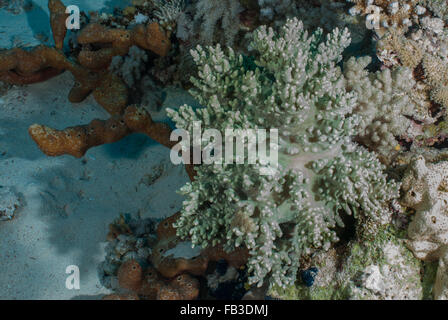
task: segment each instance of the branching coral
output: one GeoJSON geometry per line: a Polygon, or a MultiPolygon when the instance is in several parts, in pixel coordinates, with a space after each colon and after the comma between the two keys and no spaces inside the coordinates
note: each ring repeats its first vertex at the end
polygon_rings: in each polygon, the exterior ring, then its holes
{"type": "Polygon", "coordinates": [[[78,56],[79,63],[66,57],[62,51],[63,39],[66,33],[65,24],[60,22],[65,16],[65,8],[60,0],[49,0],[50,16],[56,47],[39,46],[30,51],[26,51],[18,48],[0,52],[0,80],[16,84],[23,84],[42,81],[65,70],[72,73],[76,82],[69,95],[69,100],[74,103],[83,101],[88,95],[92,93],[96,101],[113,116],[107,121],[94,120],[88,125],[78,126],[61,130],[57,130],[41,125],[34,124],[29,129],[29,133],[44,153],[53,156],[69,154],[80,158],[91,147],[116,141],[133,132],[143,132],[169,148],[174,144],[169,139],[171,130],[167,125],[160,123],[153,123],[151,117],[144,109],[133,106],[128,106],[128,89],[122,79],[103,68],[108,66],[113,56],[127,53],[133,44],[160,54],[166,53],[170,46],[167,36],[161,29],[157,23],[151,23],[146,26],[138,25],[131,30],[110,29],[101,25],[92,23],[83,29],[78,39],[80,43],[87,44],[95,43],[110,44],[112,47],[78,56]]]}
{"type": "Polygon", "coordinates": [[[157,18],[160,25],[161,25],[166,29],[172,31],[175,25],[185,6],[185,0],[169,0],[171,1],[163,0],[153,0],[154,4],[157,8],[154,13],[157,18]]]}
{"type": "Polygon", "coordinates": [[[425,72],[426,78],[426,82],[433,88],[431,92],[431,96],[432,100],[448,108],[448,68],[446,63],[443,59],[428,54],[424,56],[422,63],[425,72]]]}
{"type": "Polygon", "coordinates": [[[344,74],[347,81],[347,89],[357,93],[358,99],[354,111],[361,119],[357,127],[357,135],[362,143],[378,153],[385,163],[391,163],[392,159],[401,151],[400,141],[412,142],[416,137],[422,134],[422,123],[428,124],[436,121],[429,115],[429,105],[418,94],[418,88],[411,69],[401,67],[394,70],[387,69],[374,73],[370,73],[365,69],[371,61],[370,56],[357,59],[352,58],[344,64],[344,74]]]}
{"type": "MultiPolygon", "coordinates": [[[[368,226],[374,234],[375,227],[390,216],[385,202],[397,195],[397,184],[387,181],[382,172],[383,168],[374,155],[350,141],[358,119],[350,114],[356,105],[356,95],[346,91],[341,70],[336,65],[341,59],[341,52],[351,43],[347,31],[334,30],[325,40],[321,39],[322,29],[309,36],[297,18],[287,22],[277,34],[272,28],[261,27],[256,31],[251,45],[254,49],[255,59],[235,54],[231,49],[224,51],[218,46],[205,49],[198,47],[192,54],[199,68],[198,78],[191,79],[196,87],[191,93],[205,107],[197,110],[185,105],[178,111],[169,110],[170,115],[179,127],[192,133],[195,121],[201,122],[203,128],[214,128],[224,133],[225,129],[279,129],[279,166],[275,167],[258,162],[254,165],[215,164],[198,166],[196,180],[182,188],[182,193],[186,196],[180,218],[175,225],[180,236],[191,238],[192,242],[204,247],[223,242],[228,251],[244,245],[250,250],[248,269],[251,275],[249,282],[261,285],[268,277],[271,283],[283,286],[294,283],[301,257],[319,248],[328,249],[337,238],[334,227],[343,225],[340,214],[353,214],[360,223],[357,227],[368,226]],[[273,169],[272,175],[260,175],[260,169],[273,169]]],[[[203,139],[202,146],[208,145],[209,141],[203,139]]]]}
{"type": "Polygon", "coordinates": [[[171,130],[168,125],[161,123],[154,123],[149,113],[143,108],[134,106],[130,106],[126,108],[123,116],[115,116],[105,121],[99,120],[93,120],[89,125],[85,125],[67,128],[63,130],[57,130],[41,125],[34,124],[29,129],[30,135],[44,153],[50,156],[58,156],[68,154],[77,157],[82,157],[88,149],[103,144],[115,142],[134,132],[138,132],[146,134],[156,141],[167,147],[171,147],[175,144],[169,140],[171,130]]]}
{"type": "Polygon", "coordinates": [[[423,157],[417,157],[412,162],[403,179],[402,187],[404,194],[402,200],[402,204],[406,207],[414,209],[416,212],[414,217],[408,228],[408,243],[409,247],[417,258],[430,261],[439,259],[439,267],[434,288],[434,297],[438,299],[448,299],[448,280],[446,276],[447,271],[448,243],[448,162],[444,161],[432,164],[427,164],[423,157]]]}
{"type": "MultiPolygon", "coordinates": [[[[391,30],[378,41],[377,46],[377,55],[385,67],[396,68],[400,66],[404,66],[411,69],[417,84],[415,93],[419,93],[421,103],[420,106],[431,111],[434,119],[439,124],[443,124],[443,117],[446,113],[448,105],[448,69],[445,67],[448,60],[448,32],[442,19],[426,16],[421,18],[419,26],[404,34],[400,34],[395,30],[391,30]]],[[[427,126],[425,121],[423,130],[426,131],[424,144],[432,145],[438,141],[444,139],[443,125],[433,125],[427,126]]]]}
{"type": "Polygon", "coordinates": [[[404,1],[388,0],[347,0],[355,4],[350,10],[351,15],[356,15],[360,14],[366,17],[366,24],[371,26],[379,36],[384,35],[389,28],[393,29],[400,33],[406,32],[410,26],[417,22],[418,22],[419,17],[426,13],[426,8],[418,4],[419,0],[408,0],[404,1]]]}
{"type": "Polygon", "coordinates": [[[420,0],[419,2],[427,7],[437,16],[445,20],[448,20],[448,5],[446,1],[447,0],[420,0]]]}
{"type": "Polygon", "coordinates": [[[118,55],[122,56],[128,53],[131,47],[135,45],[143,49],[152,51],[161,56],[165,56],[168,52],[171,44],[169,40],[170,34],[163,30],[159,24],[155,22],[151,22],[146,25],[139,24],[131,29],[112,29],[97,23],[91,23],[82,29],[78,37],[78,43],[82,45],[103,44],[108,44],[111,46],[94,51],[88,50],[84,50],[80,52],[78,59],[81,65],[93,69],[99,69],[108,67],[113,57],[118,55]]]}
{"type": "Polygon", "coordinates": [[[196,11],[194,19],[196,24],[198,24],[201,44],[205,45],[209,45],[215,42],[215,37],[217,37],[217,31],[221,30],[224,38],[223,42],[229,46],[233,45],[236,36],[240,28],[239,15],[243,9],[238,0],[208,1],[210,0],[199,0],[196,4],[196,11]]]}
{"type": "Polygon", "coordinates": [[[378,42],[377,49],[379,58],[388,66],[401,65],[414,69],[422,62],[423,66],[424,76],[428,85],[432,88],[436,88],[439,86],[446,86],[446,70],[445,65],[448,58],[448,34],[445,28],[444,22],[440,19],[429,16],[426,16],[420,19],[419,27],[408,34],[404,35],[395,30],[391,30],[378,42]]]}
{"type": "Polygon", "coordinates": [[[141,79],[144,71],[145,70],[144,65],[148,60],[148,56],[144,50],[140,49],[136,46],[130,48],[127,56],[124,57],[120,56],[115,56],[112,60],[109,69],[115,74],[122,78],[129,88],[133,88],[137,81],[141,79]]]}

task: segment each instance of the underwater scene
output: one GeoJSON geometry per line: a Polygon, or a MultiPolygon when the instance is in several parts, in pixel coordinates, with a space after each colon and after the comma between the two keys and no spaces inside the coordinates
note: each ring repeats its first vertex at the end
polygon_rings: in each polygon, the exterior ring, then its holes
{"type": "Polygon", "coordinates": [[[0,270],[0,300],[448,300],[448,0],[0,0],[0,270]]]}

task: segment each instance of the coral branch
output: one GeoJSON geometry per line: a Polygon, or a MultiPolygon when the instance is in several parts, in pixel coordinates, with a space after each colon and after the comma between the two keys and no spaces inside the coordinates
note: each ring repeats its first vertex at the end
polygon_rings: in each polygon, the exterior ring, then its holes
{"type": "Polygon", "coordinates": [[[163,145],[170,148],[177,142],[170,141],[171,130],[167,124],[161,123],[157,123],[153,122],[151,117],[147,111],[143,107],[131,106],[125,110],[124,120],[130,129],[135,132],[143,133],[147,135],[154,140],[163,145]]]}
{"type": "Polygon", "coordinates": [[[77,157],[81,157],[91,148],[103,144],[115,142],[134,132],[144,133],[157,142],[169,148],[173,146],[175,142],[170,141],[171,129],[167,124],[154,122],[148,112],[143,108],[135,106],[129,106],[124,112],[124,116],[114,116],[106,121],[100,120],[93,120],[90,124],[86,125],[71,127],[61,130],[52,129],[46,126],[35,124],[29,128],[29,133],[33,139],[44,153],[50,156],[58,156],[68,154],[77,157]]]}
{"type": "Polygon", "coordinates": [[[142,25],[138,25],[131,30],[115,29],[110,29],[97,23],[91,23],[84,28],[78,37],[78,43],[83,45],[92,44],[108,44],[110,47],[100,49],[96,51],[91,51],[86,49],[81,52],[78,57],[79,63],[85,67],[93,69],[98,69],[105,68],[110,65],[111,61],[114,56],[122,56],[128,53],[130,48],[134,45],[144,49],[152,51],[160,56],[166,56],[171,47],[169,39],[170,34],[166,32],[156,23],[151,23],[146,26],[142,25]]]}
{"type": "Polygon", "coordinates": [[[89,148],[100,145],[117,141],[121,139],[130,133],[129,129],[121,118],[115,117],[105,121],[99,120],[93,120],[90,124],[81,126],[71,127],[61,130],[56,130],[46,126],[35,124],[29,127],[29,133],[38,146],[46,155],[53,156],[58,156],[68,154],[78,158],[83,156],[89,148]]]}
{"type": "Polygon", "coordinates": [[[69,16],[66,12],[66,8],[63,3],[59,0],[49,0],[48,6],[50,13],[50,22],[53,33],[53,36],[56,48],[62,50],[64,42],[65,37],[67,32],[66,24],[66,20],[69,16]]]}

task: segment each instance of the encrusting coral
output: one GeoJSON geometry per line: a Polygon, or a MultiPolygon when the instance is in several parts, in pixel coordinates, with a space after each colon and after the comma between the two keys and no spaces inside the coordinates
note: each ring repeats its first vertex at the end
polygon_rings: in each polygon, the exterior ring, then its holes
{"type": "Polygon", "coordinates": [[[305,282],[299,280],[296,284],[285,289],[275,287],[270,290],[269,295],[275,298],[289,300],[381,300],[418,300],[423,298],[420,263],[406,247],[405,239],[397,236],[396,230],[388,226],[379,232],[372,238],[362,240],[354,239],[342,247],[333,248],[326,252],[321,252],[312,257],[311,264],[318,272],[311,286],[307,286],[305,282]]]}
{"type": "Polygon", "coordinates": [[[201,37],[201,43],[204,45],[209,45],[214,43],[218,32],[218,30],[223,30],[224,43],[229,46],[233,45],[236,36],[240,28],[240,23],[239,14],[244,10],[238,0],[223,0],[218,2],[206,0],[199,0],[196,4],[196,11],[194,19],[197,21],[200,29],[199,33],[201,37]]]}
{"type": "Polygon", "coordinates": [[[408,228],[408,246],[417,258],[428,261],[439,260],[439,266],[434,287],[434,298],[439,299],[448,299],[448,276],[447,278],[448,267],[447,263],[448,259],[448,162],[444,161],[436,163],[427,163],[423,157],[417,157],[411,163],[403,179],[402,188],[404,195],[401,202],[403,206],[414,209],[415,214],[408,228]]]}
{"type": "MultiPolygon", "coordinates": [[[[260,27],[255,33],[251,45],[254,49],[254,59],[237,54],[231,49],[224,51],[219,46],[204,48],[199,47],[192,53],[199,70],[198,77],[191,80],[196,88],[190,91],[204,108],[194,109],[188,106],[181,107],[178,111],[167,110],[177,126],[191,133],[200,122],[202,129],[213,128],[223,133],[228,128],[263,129],[279,128],[278,165],[259,162],[253,165],[215,164],[197,166],[195,180],[180,189],[186,198],[180,216],[175,225],[179,236],[191,239],[193,244],[205,247],[224,242],[226,251],[245,246],[249,251],[248,270],[250,274],[249,282],[261,286],[266,279],[271,285],[287,286],[294,283],[301,258],[319,249],[328,249],[338,238],[334,229],[336,225],[343,226],[341,214],[353,214],[358,222],[358,228],[374,234],[377,226],[387,222],[390,216],[387,201],[398,196],[398,184],[388,180],[382,172],[384,168],[374,155],[351,141],[358,118],[350,115],[356,105],[356,94],[346,92],[344,78],[337,64],[341,59],[341,53],[350,43],[349,32],[336,29],[321,41],[322,29],[309,35],[297,19],[290,19],[277,34],[272,28],[260,27]],[[266,175],[260,174],[260,170],[272,173],[266,175]]],[[[202,148],[211,142],[204,138],[202,148]]]]}

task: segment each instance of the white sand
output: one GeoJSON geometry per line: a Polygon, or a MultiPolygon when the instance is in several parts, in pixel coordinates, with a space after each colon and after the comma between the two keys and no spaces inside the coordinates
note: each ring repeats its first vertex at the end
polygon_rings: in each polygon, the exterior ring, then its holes
{"type": "MultiPolygon", "coordinates": [[[[103,258],[103,247],[109,223],[121,213],[127,213],[161,217],[173,214],[181,207],[182,198],[175,193],[188,179],[183,167],[172,165],[169,159],[169,150],[143,135],[134,134],[117,143],[90,149],[81,160],[70,156],[48,157],[41,152],[28,135],[27,128],[34,123],[45,124],[59,129],[89,122],[95,118],[105,119],[109,115],[90,97],[81,104],[73,105],[66,99],[73,80],[68,72],[47,82],[9,90],[5,96],[0,97],[0,185],[13,188],[21,197],[23,206],[11,221],[0,221],[0,299],[62,299],[95,297],[107,291],[99,284],[96,267],[103,258]],[[65,268],[71,264],[80,266],[81,276],[81,290],[69,290],[65,288],[65,268]],[[153,184],[149,184],[155,172],[162,172],[153,184]]],[[[164,105],[172,107],[191,102],[191,97],[180,90],[168,90],[164,105]]],[[[164,119],[163,112],[154,118],[164,119]]]]}

